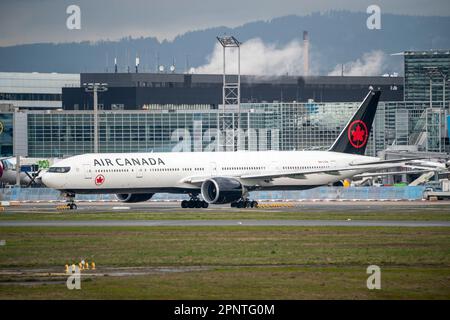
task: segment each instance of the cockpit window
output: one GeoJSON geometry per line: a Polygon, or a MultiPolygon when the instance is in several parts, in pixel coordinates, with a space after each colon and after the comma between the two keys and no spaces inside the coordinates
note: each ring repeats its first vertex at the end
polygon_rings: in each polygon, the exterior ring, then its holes
{"type": "Polygon", "coordinates": [[[15,171],[15,167],[10,161],[6,160],[2,160],[1,162],[2,162],[4,170],[5,169],[12,170],[14,169],[15,171]]]}
{"type": "Polygon", "coordinates": [[[70,171],[70,167],[50,167],[48,171],[48,172],[59,173],[66,173],[70,171]]]}

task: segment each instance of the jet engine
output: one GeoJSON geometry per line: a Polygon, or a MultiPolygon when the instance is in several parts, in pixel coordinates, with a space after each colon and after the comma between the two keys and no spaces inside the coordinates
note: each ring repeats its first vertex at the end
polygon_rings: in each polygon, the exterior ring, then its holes
{"type": "Polygon", "coordinates": [[[127,203],[132,203],[143,202],[148,200],[151,199],[154,194],[150,193],[148,194],[116,194],[116,197],[119,201],[127,203]]]}
{"type": "Polygon", "coordinates": [[[207,202],[211,204],[221,204],[230,203],[238,200],[242,197],[244,192],[244,188],[239,181],[235,179],[222,177],[214,177],[216,178],[211,178],[204,181],[201,186],[201,192],[203,199],[207,202]]]}
{"type": "Polygon", "coordinates": [[[2,177],[4,169],[3,162],[4,161],[0,161],[0,179],[2,177]]]}

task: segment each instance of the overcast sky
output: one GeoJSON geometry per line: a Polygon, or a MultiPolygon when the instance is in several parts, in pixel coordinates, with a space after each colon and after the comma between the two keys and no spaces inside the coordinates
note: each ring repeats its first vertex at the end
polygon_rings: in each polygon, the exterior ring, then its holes
{"type": "Polygon", "coordinates": [[[190,31],[218,26],[234,27],[256,20],[267,20],[288,14],[305,15],[312,12],[334,10],[346,10],[364,12],[370,4],[379,4],[382,13],[392,13],[410,15],[429,15],[450,16],[450,0],[314,0],[195,0],[31,0],[0,0],[0,46],[40,42],[60,42],[107,39],[114,40],[126,36],[138,37],[143,36],[154,36],[161,40],[172,39],[177,35],[190,31]],[[81,10],[81,30],[67,30],[66,25],[67,17],[66,8],[72,4],[78,5],[81,10]]]}

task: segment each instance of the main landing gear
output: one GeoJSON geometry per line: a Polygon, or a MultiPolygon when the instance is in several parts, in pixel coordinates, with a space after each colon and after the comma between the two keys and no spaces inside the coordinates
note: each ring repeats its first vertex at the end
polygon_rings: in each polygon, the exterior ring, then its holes
{"type": "Polygon", "coordinates": [[[189,200],[183,200],[181,203],[181,207],[184,208],[208,208],[209,204],[206,201],[200,200],[196,194],[190,194],[191,199],[189,200]]]}
{"type": "Polygon", "coordinates": [[[253,200],[250,200],[246,198],[245,199],[241,199],[235,202],[232,202],[231,205],[232,208],[257,208],[258,204],[258,202],[253,200]]]}
{"type": "Polygon", "coordinates": [[[67,205],[66,203],[67,208],[71,210],[75,210],[77,209],[77,205],[75,203],[75,194],[71,193],[62,193],[62,198],[63,196],[66,200],[67,205]]]}

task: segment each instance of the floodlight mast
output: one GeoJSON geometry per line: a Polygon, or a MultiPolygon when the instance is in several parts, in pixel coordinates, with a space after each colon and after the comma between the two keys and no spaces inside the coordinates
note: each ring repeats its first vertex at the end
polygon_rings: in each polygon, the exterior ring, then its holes
{"type": "Polygon", "coordinates": [[[107,91],[107,84],[105,83],[84,83],[83,86],[85,87],[85,91],[88,92],[92,92],[93,94],[93,106],[94,126],[94,153],[98,153],[98,92],[103,92],[107,91]]]}
{"type": "Polygon", "coordinates": [[[237,151],[243,144],[238,141],[240,133],[240,47],[241,43],[233,36],[225,36],[223,37],[217,37],[217,39],[223,48],[223,94],[222,109],[219,108],[218,122],[217,151],[237,151]],[[227,78],[226,65],[226,49],[231,49],[233,48],[237,48],[238,60],[238,67],[237,74],[229,74],[227,78]]]}

